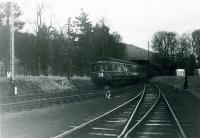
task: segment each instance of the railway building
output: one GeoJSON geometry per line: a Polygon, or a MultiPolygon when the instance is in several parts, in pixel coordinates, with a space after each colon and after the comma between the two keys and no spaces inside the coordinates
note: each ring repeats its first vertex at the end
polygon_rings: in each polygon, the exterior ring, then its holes
{"type": "Polygon", "coordinates": [[[200,76],[200,69],[195,69],[194,72],[195,77],[196,76],[200,76]]]}
{"type": "Polygon", "coordinates": [[[183,76],[184,78],[185,74],[185,70],[183,69],[176,69],[176,76],[183,76]]]}

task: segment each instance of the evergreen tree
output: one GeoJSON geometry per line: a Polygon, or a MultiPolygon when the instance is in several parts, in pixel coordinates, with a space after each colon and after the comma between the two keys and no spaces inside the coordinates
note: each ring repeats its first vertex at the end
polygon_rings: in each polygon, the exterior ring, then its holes
{"type": "MultiPolygon", "coordinates": [[[[11,12],[10,14],[11,8],[11,4],[10,2],[1,2],[0,5],[0,38],[0,60],[4,62],[5,68],[4,74],[7,74],[5,73],[11,69],[9,67],[10,63],[10,48],[9,50],[10,44],[10,22],[11,12]]],[[[13,14],[13,16],[14,20],[18,19],[22,14],[22,13],[19,6],[15,3],[12,3],[13,5],[13,10],[12,8],[13,14]]],[[[17,27],[18,31],[22,29],[24,24],[24,22],[18,20],[18,21],[14,23],[14,26],[17,27]]]]}

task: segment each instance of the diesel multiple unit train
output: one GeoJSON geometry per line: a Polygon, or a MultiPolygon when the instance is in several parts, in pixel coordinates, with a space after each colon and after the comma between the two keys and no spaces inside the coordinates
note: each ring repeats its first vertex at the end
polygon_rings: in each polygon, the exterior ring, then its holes
{"type": "Polygon", "coordinates": [[[126,84],[131,84],[146,80],[147,74],[145,67],[140,65],[133,62],[111,58],[101,58],[96,60],[91,63],[91,80],[96,87],[102,88],[107,85],[108,86],[113,87],[111,86],[116,86],[126,84]]]}

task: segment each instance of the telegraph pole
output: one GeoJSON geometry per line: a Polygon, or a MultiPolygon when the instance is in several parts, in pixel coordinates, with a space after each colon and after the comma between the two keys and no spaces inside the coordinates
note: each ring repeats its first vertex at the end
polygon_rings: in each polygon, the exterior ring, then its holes
{"type": "Polygon", "coordinates": [[[68,62],[68,81],[70,79],[71,71],[71,58],[70,60],[71,52],[71,47],[70,43],[71,45],[70,38],[70,27],[71,23],[70,25],[71,18],[68,18],[68,23],[67,30],[68,44],[68,50],[67,48],[68,52],[67,50],[68,54],[67,52],[68,62]]]}
{"type": "Polygon", "coordinates": [[[12,96],[14,92],[14,95],[17,95],[17,87],[15,85],[15,57],[14,42],[14,30],[15,32],[14,23],[14,18],[13,14],[14,16],[13,8],[13,4],[11,1],[10,6],[10,16],[11,14],[10,22],[11,20],[10,29],[10,91],[12,96]]]}
{"type": "Polygon", "coordinates": [[[147,67],[148,67],[147,72],[147,76],[148,80],[150,75],[149,74],[149,62],[150,64],[149,57],[149,40],[148,42],[148,56],[147,67]]]}
{"type": "Polygon", "coordinates": [[[148,42],[148,63],[149,61],[149,40],[148,42]]]}
{"type": "Polygon", "coordinates": [[[15,58],[14,51],[15,53],[14,48],[14,25],[13,10],[13,4],[11,1],[10,6],[11,6],[10,9],[11,19],[10,34],[10,65],[11,79],[12,83],[15,79],[15,75],[14,77],[15,73],[15,58]]]}

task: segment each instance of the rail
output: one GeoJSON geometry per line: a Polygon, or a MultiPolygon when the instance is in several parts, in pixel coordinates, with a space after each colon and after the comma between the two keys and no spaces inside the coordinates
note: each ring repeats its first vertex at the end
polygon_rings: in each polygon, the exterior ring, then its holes
{"type": "MultiPolygon", "coordinates": [[[[1,104],[6,101],[15,99],[16,100],[18,98],[26,98],[37,97],[46,96],[50,96],[62,94],[70,94],[87,92],[98,91],[104,91],[104,89],[82,89],[84,90],[79,90],[65,91],[61,91],[49,92],[45,93],[31,94],[24,95],[8,96],[0,96],[1,104]]],[[[140,87],[140,85],[137,85],[133,87],[128,87],[113,89],[110,90],[112,91],[116,91],[125,89],[132,88],[130,89],[140,87]]]]}
{"type": "Polygon", "coordinates": [[[115,108],[107,112],[102,115],[95,118],[89,121],[74,128],[59,135],[54,137],[55,138],[61,138],[74,132],[77,131],[82,128],[87,126],[92,123],[104,117],[109,115],[115,111],[119,110],[120,109],[136,99],[141,95],[144,93],[144,88],[140,93],[131,99],[115,108]]]}
{"type": "Polygon", "coordinates": [[[141,102],[143,98],[145,93],[145,88],[147,87],[144,87],[144,90],[141,97],[134,110],[131,115],[124,128],[120,134],[120,136],[119,134],[117,138],[121,138],[125,133],[127,131],[128,127],[130,124],[130,123],[132,120],[141,102]]]}
{"type": "Polygon", "coordinates": [[[177,118],[169,103],[166,97],[162,91],[161,90],[162,97],[163,95],[164,100],[167,105],[168,109],[169,107],[170,112],[172,115],[178,127],[180,132],[181,132],[181,136],[182,138],[186,138],[186,136],[180,124],[180,123],[177,118]]]}
{"type": "Polygon", "coordinates": [[[156,100],[152,106],[151,107],[139,121],[125,133],[124,138],[127,138],[130,133],[135,129],[137,128],[135,127],[138,127],[150,113],[156,105],[158,102],[160,98],[160,90],[157,89],[157,86],[156,88],[158,91],[158,96],[156,100]]]}
{"type": "MultiPolygon", "coordinates": [[[[56,100],[54,101],[59,100],[68,101],[73,100],[73,101],[77,99],[81,99],[93,97],[97,96],[101,96],[105,94],[105,90],[102,89],[95,92],[91,90],[90,90],[85,93],[83,93],[85,91],[76,91],[76,94],[74,90],[73,92],[75,93],[64,92],[60,93],[47,93],[40,95],[34,95],[39,97],[35,98],[36,99],[31,98],[33,95],[24,96],[12,96],[12,98],[17,98],[21,97],[26,98],[20,101],[16,100],[13,100],[18,102],[5,103],[1,103],[0,107],[2,110],[9,107],[21,105],[30,104],[41,104],[42,102],[46,102],[56,100]],[[78,93],[79,92],[80,92],[82,93],[78,93]],[[27,98],[29,99],[26,99],[27,98]]],[[[136,87],[127,87],[119,89],[112,89],[111,92],[113,94],[121,93],[123,89],[124,90],[127,90],[137,88],[139,89],[139,86],[134,86],[136,87]]]]}
{"type": "Polygon", "coordinates": [[[124,130],[124,133],[121,134],[117,137],[119,138],[123,136],[125,138],[127,138],[130,134],[130,133],[134,131],[139,127],[140,127],[140,124],[141,126],[143,121],[144,123],[144,121],[147,117],[148,116],[153,112],[153,110],[158,103],[162,96],[164,103],[165,103],[167,108],[169,109],[170,113],[173,118],[174,122],[175,120],[175,125],[177,125],[178,131],[180,133],[176,133],[178,134],[178,137],[182,138],[186,138],[186,136],[182,128],[180,123],[171,107],[166,97],[163,92],[159,89],[157,85],[153,84],[155,88],[156,88],[159,93],[159,94],[156,100],[149,110],[145,113],[146,114],[142,116],[144,117],[140,117],[142,118],[135,124],[127,131],[128,130],[124,130]]]}

